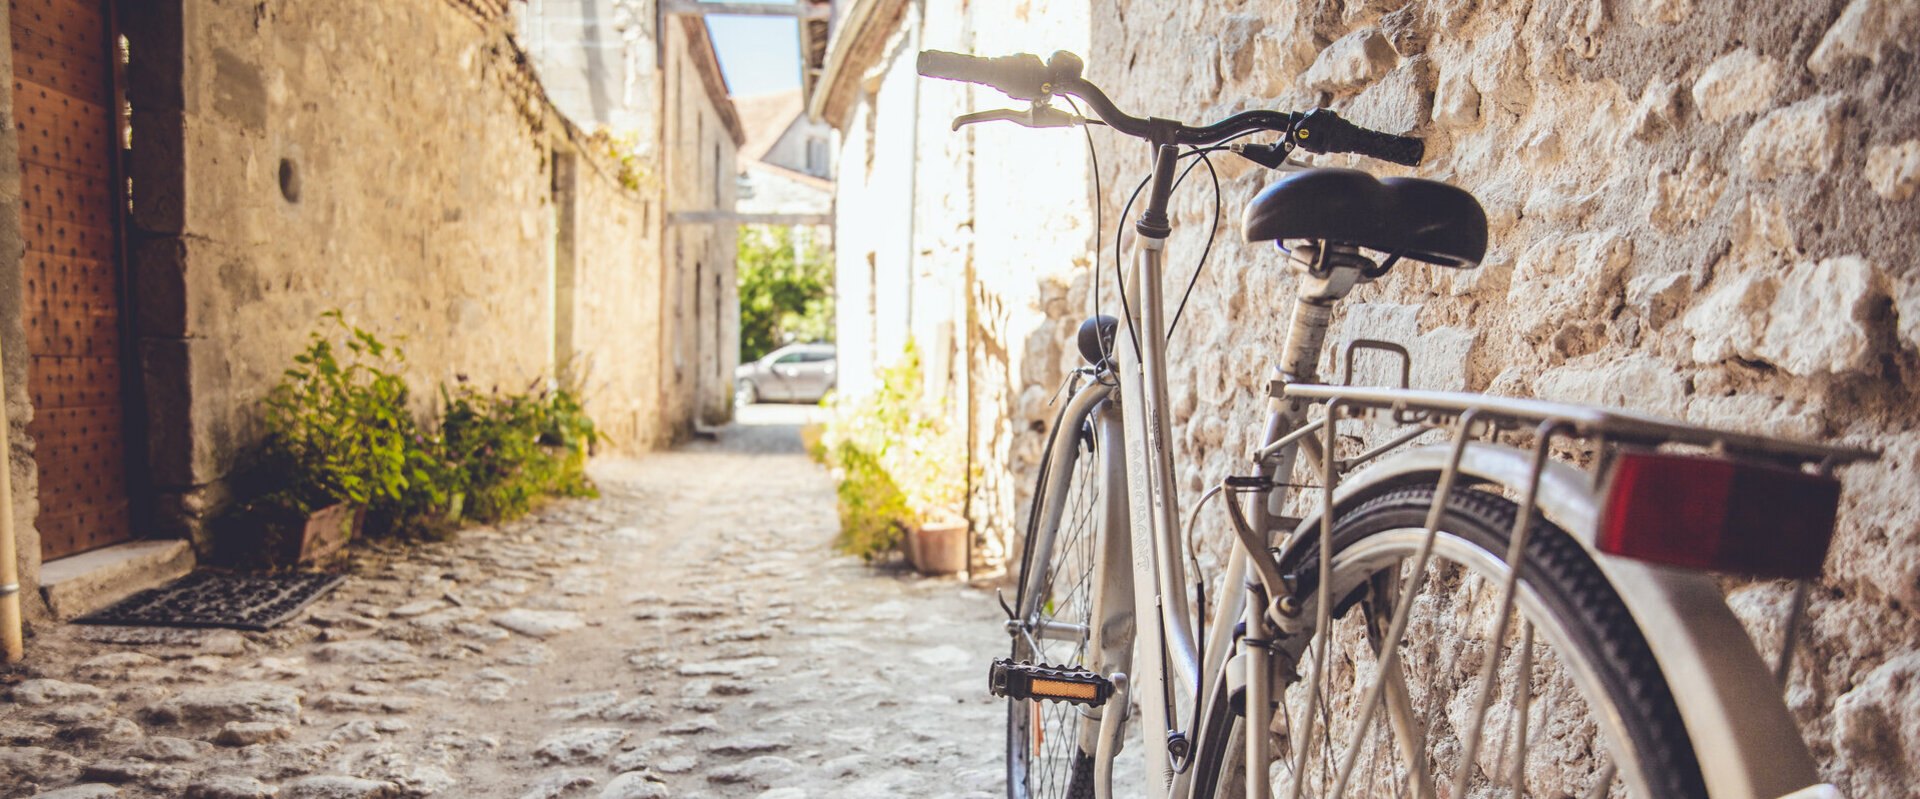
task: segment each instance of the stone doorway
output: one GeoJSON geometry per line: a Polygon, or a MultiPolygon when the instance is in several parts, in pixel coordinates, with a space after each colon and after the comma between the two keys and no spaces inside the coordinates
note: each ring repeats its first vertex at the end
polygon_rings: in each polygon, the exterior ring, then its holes
{"type": "Polygon", "coordinates": [[[39,479],[37,527],[45,560],[132,540],[127,472],[122,293],[117,202],[121,119],[115,72],[121,58],[108,5],[100,0],[16,0],[12,9],[14,100],[21,166],[22,224],[25,242],[23,306],[30,356],[29,389],[35,414],[26,431],[35,440],[39,479]]]}

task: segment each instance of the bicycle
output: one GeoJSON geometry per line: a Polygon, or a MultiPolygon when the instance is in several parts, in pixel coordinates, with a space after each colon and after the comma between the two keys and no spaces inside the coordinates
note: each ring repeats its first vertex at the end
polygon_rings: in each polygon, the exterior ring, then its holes
{"type": "Polygon", "coordinates": [[[953,126],[996,120],[1043,128],[1100,125],[1148,142],[1155,158],[1129,270],[1119,281],[1122,318],[1098,314],[1081,326],[1078,346],[1088,365],[1074,371],[1044,453],[1007,626],[1014,652],[990,669],[991,691],[1008,699],[1008,796],[1109,797],[1135,704],[1148,797],[1484,795],[1690,797],[1831,796],[1780,697],[1809,578],[1818,576],[1837,514],[1839,484],[1832,470],[1875,453],[1701,428],[1617,410],[1408,388],[1411,355],[1394,343],[1356,338],[1338,355],[1343,380],[1326,385],[1317,374],[1332,307],[1354,288],[1409,260],[1449,268],[1473,268],[1486,252],[1486,215],[1469,192],[1439,182],[1298,165],[1293,151],[1357,154],[1417,166],[1423,142],[1357,127],[1330,111],[1246,111],[1203,127],[1122,113],[1068,52],[986,58],[924,50],[919,75],[986,85],[1030,106],[962,115],[953,126]],[[1171,223],[1166,212],[1181,160],[1224,151],[1286,174],[1248,204],[1245,239],[1280,242],[1298,279],[1289,335],[1267,388],[1268,418],[1246,475],[1230,477],[1198,498],[1182,527],[1169,446],[1163,265],[1171,223]],[[1717,571],[1797,581],[1778,661],[1765,664],[1709,574],[1717,571]],[[1233,537],[1220,600],[1211,611],[1189,537],[1207,503],[1223,495],[1233,537]],[[1355,356],[1369,350],[1399,359],[1398,386],[1353,386],[1355,356]],[[1342,425],[1367,421],[1391,428],[1360,452],[1340,439],[1342,425]],[[1279,134],[1274,144],[1229,143],[1257,132],[1279,134]],[[1296,497],[1319,503],[1293,517],[1296,497]],[[1297,464],[1317,485],[1295,482],[1297,464]]]}

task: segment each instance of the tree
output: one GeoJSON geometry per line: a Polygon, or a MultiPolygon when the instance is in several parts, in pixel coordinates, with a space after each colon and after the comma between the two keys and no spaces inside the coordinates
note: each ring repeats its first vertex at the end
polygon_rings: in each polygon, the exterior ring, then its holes
{"type": "Polygon", "coordinates": [[[830,260],[812,238],[789,226],[745,225],[740,228],[737,266],[741,325],[741,362],[756,360],[777,347],[796,341],[832,341],[834,327],[833,272],[830,260]]]}

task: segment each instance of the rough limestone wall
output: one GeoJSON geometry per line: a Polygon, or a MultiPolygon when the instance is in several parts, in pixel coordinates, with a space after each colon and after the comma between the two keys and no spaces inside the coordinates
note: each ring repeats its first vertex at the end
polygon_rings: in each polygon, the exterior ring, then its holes
{"type": "MultiPolygon", "coordinates": [[[[1032,431],[1053,419],[1049,400],[1060,385],[1062,370],[1078,364],[1064,359],[1056,342],[1076,328],[1066,300],[1070,277],[1089,268],[1093,217],[1089,191],[1091,175],[1083,132],[1076,129],[1030,129],[1000,122],[967,128],[972,152],[972,262],[975,268],[970,293],[968,389],[971,405],[971,449],[982,468],[974,477],[971,513],[983,558],[1017,557],[1017,539],[1024,528],[1044,441],[1032,431]]],[[[1089,44],[1088,4],[1082,0],[1027,2],[994,1],[965,4],[970,52],[991,55],[1017,52],[1052,53],[1056,48],[1085,53],[1089,44]]],[[[1021,107],[991,89],[968,85],[967,111],[1021,107]]]]}
{"type": "MultiPolygon", "coordinates": [[[[1920,626],[1911,610],[1920,598],[1920,403],[1913,389],[1920,366],[1920,272],[1913,264],[1920,223],[1920,107],[1915,97],[1920,6],[1898,0],[1818,0],[1760,5],[1704,0],[1353,3],[1277,0],[1178,3],[1136,0],[1094,13],[1088,74],[1130,112],[1208,121],[1242,109],[1332,107],[1365,126],[1425,137],[1429,160],[1417,171],[1340,156],[1315,162],[1442,179],[1472,190],[1488,209],[1492,246],[1482,269],[1457,273],[1410,264],[1355,292],[1335,316],[1335,342],[1361,335],[1400,341],[1415,353],[1415,386],[1620,405],[1706,425],[1886,448],[1881,463],[1848,468],[1840,533],[1814,601],[1799,672],[1787,696],[1827,776],[1851,796],[1900,797],[1920,776],[1920,626]]],[[[1279,350],[1294,283],[1276,250],[1237,242],[1240,209],[1273,175],[1230,158],[1217,159],[1225,205],[1221,238],[1172,344],[1172,412],[1184,498],[1238,471],[1260,428],[1262,383],[1279,350]]],[[[1204,177],[1177,195],[1168,279],[1183,285],[1213,214],[1204,177]]],[[[1088,276],[1077,275],[1050,344],[982,326],[991,343],[1069,365],[1071,323],[1090,312],[1088,276]]],[[[1124,140],[1101,151],[1107,221],[1146,168],[1145,148],[1124,140]]],[[[1769,632],[1784,586],[1732,585],[1734,606],[1757,631],[1769,632]]],[[[1033,369],[1010,375],[1016,390],[1033,396],[1058,378],[1033,369]]],[[[1204,563],[1215,570],[1225,542],[1216,519],[1204,563]]],[[[980,270],[1027,271],[981,254],[980,270]]],[[[1009,452],[1037,449],[1038,434],[1021,433],[1009,452]]],[[[1020,405],[1014,418],[1029,423],[1044,414],[1020,405]]]]}
{"type": "Polygon", "coordinates": [[[578,276],[574,294],[575,325],[570,378],[581,387],[583,399],[603,438],[598,451],[638,453],[661,446],[658,334],[660,315],[659,206],[653,199],[642,199],[620,187],[612,168],[587,155],[580,158],[576,186],[578,206],[595,211],[575,232],[578,276]]]}
{"type": "MultiPolygon", "coordinates": [[[[691,434],[691,422],[697,417],[710,424],[724,423],[731,410],[733,368],[738,359],[738,308],[735,266],[737,229],[731,225],[680,225],[666,230],[665,271],[662,292],[667,309],[669,330],[662,360],[667,378],[663,391],[671,439],[691,434]]],[[[736,146],[705,91],[689,55],[688,38],[675,26],[669,26],[663,91],[668,107],[661,148],[666,210],[671,211],[732,210],[734,200],[736,146]]]]}
{"type": "MultiPolygon", "coordinates": [[[[0,399],[4,406],[6,422],[0,442],[7,457],[12,505],[0,511],[12,514],[20,582],[24,586],[38,586],[40,538],[35,522],[38,512],[38,469],[26,428],[33,412],[28,387],[29,356],[24,325],[24,262],[25,244],[21,220],[21,176],[12,95],[0,97],[0,155],[0,361],[5,393],[0,399]]],[[[20,593],[23,612],[29,619],[43,618],[47,611],[38,591],[25,590],[20,593]]],[[[0,34],[0,70],[12,75],[11,26],[0,34]]]]}
{"type": "MultiPolygon", "coordinates": [[[[221,483],[238,452],[260,435],[260,403],[325,309],[341,308],[352,321],[405,348],[417,405],[428,406],[435,385],[463,376],[475,387],[521,391],[536,377],[554,374],[552,147],[564,131],[515,57],[498,22],[481,23],[439,0],[370,4],[290,2],[259,6],[186,0],[182,35],[181,138],[173,181],[144,181],[136,148],[135,218],[148,238],[135,242],[156,480],[163,496],[161,525],[194,531],[221,500],[221,483]],[[182,186],[174,197],[140,186],[182,186]]],[[[582,205],[579,227],[625,224],[582,205]]],[[[147,119],[166,120],[164,106],[147,119]]]]}

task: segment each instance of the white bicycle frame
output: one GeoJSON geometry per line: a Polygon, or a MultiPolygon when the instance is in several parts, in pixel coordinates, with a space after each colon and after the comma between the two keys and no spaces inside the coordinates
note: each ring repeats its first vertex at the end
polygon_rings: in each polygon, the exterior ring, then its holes
{"type": "MultiPolygon", "coordinates": [[[[1475,395],[1312,385],[1326,319],[1302,320],[1298,309],[1281,376],[1270,388],[1270,415],[1258,454],[1263,476],[1290,476],[1299,447],[1324,466],[1326,507],[1376,485],[1418,474],[1438,477],[1444,491],[1453,478],[1504,486],[1530,500],[1523,506],[1566,530],[1587,550],[1626,603],[1669,682],[1713,799],[1838,796],[1817,782],[1816,767],[1783,702],[1763,700],[1780,694],[1779,675],[1763,661],[1710,576],[1605,555],[1593,546],[1598,509],[1594,473],[1545,459],[1546,443],[1560,426],[1598,437],[1620,434],[1667,441],[1733,443],[1767,451],[1849,460],[1863,453],[1738,436],[1589,408],[1475,395]],[[1466,441],[1406,450],[1342,480],[1314,429],[1330,442],[1340,406],[1461,415],[1485,413],[1542,425],[1537,451],[1466,441]],[[1326,403],[1329,417],[1309,423],[1305,408],[1326,403]],[[1317,330],[1301,337],[1302,324],[1317,330]]],[[[1093,629],[1035,630],[1041,637],[1088,637],[1092,668],[1113,678],[1117,691],[1104,708],[1085,714],[1099,725],[1081,725],[1081,747],[1096,754],[1095,796],[1109,799],[1113,756],[1120,750],[1129,707],[1137,698],[1141,716],[1150,799],[1189,799],[1195,786],[1193,769],[1176,770],[1163,733],[1180,730],[1194,748],[1228,729],[1185,729],[1182,711],[1220,701],[1235,621],[1246,621],[1248,640],[1271,635],[1265,587],[1278,584],[1268,553],[1248,551],[1268,540],[1289,499],[1285,486],[1266,491],[1264,505],[1251,501],[1225,570],[1223,599],[1210,615],[1204,662],[1191,623],[1169,436],[1165,324],[1161,281],[1166,239],[1140,236],[1126,278],[1126,318],[1115,331],[1113,384],[1094,383],[1075,393],[1052,440],[1055,451],[1074,446],[1078,420],[1090,418],[1104,445],[1098,448],[1102,497],[1094,580],[1093,629]]],[[[1245,669],[1247,730],[1266,729],[1271,722],[1268,649],[1242,643],[1233,662],[1245,669]]],[[[1249,795],[1269,796],[1267,735],[1246,737],[1249,795]]],[[[1319,514],[1299,522],[1287,545],[1298,547],[1331,524],[1319,514]]],[[[1041,523],[1040,552],[1049,551],[1061,510],[1057,505],[1041,523]]],[[[1054,458],[1048,485],[1066,485],[1071,458],[1054,458]]],[[[1027,590],[1018,618],[1034,619],[1035,593],[1027,590]]],[[[1366,457],[1411,441],[1408,435],[1366,457]]],[[[1159,170],[1171,169],[1172,159],[1163,152],[1159,170]]]]}

